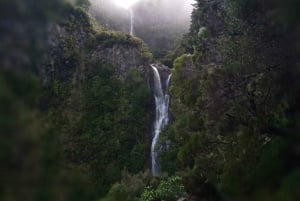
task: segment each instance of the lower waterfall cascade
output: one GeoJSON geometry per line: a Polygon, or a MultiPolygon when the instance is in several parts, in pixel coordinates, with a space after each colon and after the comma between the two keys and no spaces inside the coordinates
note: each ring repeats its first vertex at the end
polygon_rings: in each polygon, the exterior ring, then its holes
{"type": "Polygon", "coordinates": [[[160,172],[160,166],[158,160],[159,151],[156,146],[159,140],[160,134],[162,130],[169,122],[169,108],[170,100],[169,89],[169,85],[171,77],[170,73],[164,83],[160,74],[157,66],[153,64],[151,66],[153,70],[154,74],[153,83],[154,81],[154,87],[153,87],[155,103],[155,116],[154,120],[153,129],[151,149],[151,154],[152,172],[153,176],[158,176],[160,172]]]}

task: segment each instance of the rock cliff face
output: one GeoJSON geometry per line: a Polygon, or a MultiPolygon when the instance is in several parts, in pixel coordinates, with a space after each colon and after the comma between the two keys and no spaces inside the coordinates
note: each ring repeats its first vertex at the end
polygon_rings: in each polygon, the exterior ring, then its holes
{"type": "Polygon", "coordinates": [[[131,69],[137,69],[145,79],[146,82],[149,83],[149,64],[152,59],[152,55],[148,50],[144,43],[140,39],[131,37],[119,32],[108,31],[93,22],[87,14],[83,10],[73,8],[69,10],[69,15],[61,22],[57,24],[52,24],[49,28],[49,46],[48,53],[40,70],[42,80],[44,85],[48,85],[52,80],[57,79],[64,82],[72,80],[75,81],[84,80],[93,70],[92,64],[101,64],[110,65],[120,77],[124,76],[127,71],[131,69]]]}
{"type": "Polygon", "coordinates": [[[99,46],[94,50],[93,50],[89,56],[89,59],[93,60],[97,60],[97,59],[108,62],[109,63],[116,67],[117,74],[121,76],[127,71],[131,68],[135,68],[139,70],[143,75],[147,75],[149,72],[149,67],[150,59],[146,58],[141,55],[141,51],[139,48],[135,47],[130,47],[130,45],[115,44],[110,47],[104,47],[99,46]]]}

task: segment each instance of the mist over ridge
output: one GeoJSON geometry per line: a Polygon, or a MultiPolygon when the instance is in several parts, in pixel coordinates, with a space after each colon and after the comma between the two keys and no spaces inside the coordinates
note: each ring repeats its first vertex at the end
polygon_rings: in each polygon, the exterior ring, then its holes
{"type": "MultiPolygon", "coordinates": [[[[156,57],[161,57],[169,50],[173,48],[175,43],[182,37],[182,35],[188,31],[190,24],[190,18],[193,7],[194,0],[141,0],[132,7],[134,14],[134,35],[143,39],[148,45],[156,57]]],[[[129,11],[117,5],[112,0],[91,0],[91,5],[90,12],[100,24],[107,28],[124,32],[129,34],[130,24],[130,15],[129,11]]]]}

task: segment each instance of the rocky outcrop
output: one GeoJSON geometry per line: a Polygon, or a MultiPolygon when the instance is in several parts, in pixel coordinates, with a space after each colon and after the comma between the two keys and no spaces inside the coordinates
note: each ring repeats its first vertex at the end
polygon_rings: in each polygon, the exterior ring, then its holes
{"type": "Polygon", "coordinates": [[[149,65],[151,57],[150,53],[145,53],[149,55],[143,55],[143,53],[141,53],[141,48],[137,47],[133,47],[129,44],[114,44],[109,47],[103,47],[100,45],[95,47],[88,56],[88,58],[92,61],[99,60],[104,61],[112,65],[116,68],[116,73],[120,76],[124,75],[130,68],[134,68],[138,69],[145,77],[149,72],[149,65]]]}
{"type": "Polygon", "coordinates": [[[138,70],[149,84],[149,64],[152,58],[152,56],[145,45],[141,40],[122,33],[106,30],[93,22],[90,18],[83,10],[71,8],[69,12],[69,16],[59,23],[49,26],[49,39],[48,37],[49,53],[45,58],[43,63],[40,68],[40,72],[43,84],[47,85],[54,80],[58,80],[62,82],[73,81],[73,83],[80,82],[88,77],[93,73],[95,66],[100,67],[104,65],[113,68],[119,77],[125,76],[126,72],[133,68],[138,70]]]}

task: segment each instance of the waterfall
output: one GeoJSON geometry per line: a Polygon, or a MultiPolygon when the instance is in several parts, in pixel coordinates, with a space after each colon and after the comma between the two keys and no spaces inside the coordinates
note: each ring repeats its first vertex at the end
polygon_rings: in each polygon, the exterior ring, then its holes
{"type": "Polygon", "coordinates": [[[130,15],[130,35],[133,36],[134,32],[134,14],[132,9],[129,9],[130,15]]]}
{"type": "Polygon", "coordinates": [[[162,82],[161,77],[157,68],[155,65],[151,65],[152,68],[154,73],[154,87],[155,109],[155,115],[153,133],[153,137],[151,147],[152,172],[153,176],[158,176],[159,174],[160,169],[158,159],[158,151],[156,148],[157,143],[159,139],[160,134],[163,128],[168,124],[169,120],[169,103],[170,97],[168,92],[170,80],[171,78],[171,74],[169,74],[165,84],[165,91],[162,85],[162,82]]]}

